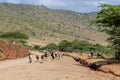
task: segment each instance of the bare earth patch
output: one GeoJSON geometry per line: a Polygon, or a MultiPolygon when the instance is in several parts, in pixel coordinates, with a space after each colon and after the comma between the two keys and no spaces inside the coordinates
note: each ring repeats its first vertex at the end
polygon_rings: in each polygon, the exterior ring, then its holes
{"type": "Polygon", "coordinates": [[[99,70],[104,72],[107,73],[111,73],[115,75],[120,77],[120,64],[112,64],[108,65],[105,65],[99,68],[99,70]]]}

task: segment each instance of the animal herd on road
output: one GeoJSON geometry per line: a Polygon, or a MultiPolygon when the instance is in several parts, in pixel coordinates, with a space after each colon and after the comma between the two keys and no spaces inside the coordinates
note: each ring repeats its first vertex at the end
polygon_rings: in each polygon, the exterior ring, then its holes
{"type": "Polygon", "coordinates": [[[29,55],[29,63],[32,63],[33,61],[33,54],[35,54],[36,62],[38,62],[43,63],[43,62],[48,60],[49,57],[52,61],[57,59],[58,60],[64,56],[64,53],[56,52],[54,52],[50,51],[52,52],[46,51],[38,51],[36,52],[30,52],[29,55]]]}

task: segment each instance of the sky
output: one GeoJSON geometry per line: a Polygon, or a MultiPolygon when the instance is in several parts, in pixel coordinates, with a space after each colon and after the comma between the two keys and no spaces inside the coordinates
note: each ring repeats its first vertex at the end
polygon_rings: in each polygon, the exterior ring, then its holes
{"type": "Polygon", "coordinates": [[[26,4],[39,5],[43,5],[49,8],[54,9],[62,9],[74,11],[83,13],[87,13],[95,11],[99,11],[102,9],[98,6],[100,6],[100,4],[107,4],[116,5],[120,5],[120,0],[0,0],[0,3],[9,3],[22,4],[26,4]]]}

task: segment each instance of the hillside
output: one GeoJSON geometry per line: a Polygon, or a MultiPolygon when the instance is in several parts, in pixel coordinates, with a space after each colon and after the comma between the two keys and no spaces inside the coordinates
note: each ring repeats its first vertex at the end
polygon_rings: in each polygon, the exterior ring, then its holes
{"type": "Polygon", "coordinates": [[[64,39],[71,40],[76,39],[80,39],[87,40],[94,43],[106,44],[106,40],[107,36],[106,34],[99,31],[95,26],[90,23],[90,20],[94,19],[96,15],[96,13],[79,13],[71,11],[65,10],[56,10],[50,9],[42,5],[41,6],[29,5],[19,4],[15,4],[1,3],[0,6],[0,31],[2,32],[13,31],[17,31],[25,33],[30,36],[30,40],[29,41],[32,45],[35,40],[36,44],[40,43],[41,45],[45,45],[45,44],[50,42],[54,42],[58,43],[60,41],[64,39]]]}

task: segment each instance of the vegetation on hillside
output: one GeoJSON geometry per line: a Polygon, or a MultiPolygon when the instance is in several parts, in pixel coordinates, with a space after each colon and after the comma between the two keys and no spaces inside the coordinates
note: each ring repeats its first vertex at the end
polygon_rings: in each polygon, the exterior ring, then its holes
{"type": "Polygon", "coordinates": [[[8,32],[0,34],[0,38],[7,38],[20,39],[28,39],[28,36],[26,34],[18,32],[8,32]]]}
{"type": "MultiPolygon", "coordinates": [[[[1,38],[2,38],[6,36],[7,38],[13,34],[12,32],[19,32],[27,35],[30,37],[38,38],[40,40],[46,40],[45,37],[46,37],[49,39],[51,37],[55,39],[59,38],[59,39],[63,40],[57,44],[59,45],[54,44],[56,43],[51,43],[46,46],[47,47],[42,48],[43,49],[52,50],[57,50],[69,52],[75,51],[77,52],[82,51],[80,52],[85,51],[87,52],[92,49],[96,52],[107,53],[108,53],[107,51],[108,47],[105,47],[98,44],[92,45],[93,44],[86,42],[88,41],[78,41],[81,40],[88,40],[95,41],[99,42],[103,40],[104,42],[106,36],[100,32],[99,33],[99,28],[96,28],[96,26],[91,24],[90,21],[96,17],[96,13],[79,13],[71,11],[65,10],[53,10],[48,8],[44,6],[27,5],[21,4],[15,4],[1,3],[0,6],[0,26],[1,30],[0,31],[9,32],[11,33],[1,33],[1,38]],[[72,40],[72,38],[69,36],[74,37],[73,39],[78,39],[78,40],[73,41],[68,41],[68,39],[70,39],[72,40]],[[65,40],[62,39],[67,37],[69,37],[69,38],[65,40]],[[89,35],[90,34],[92,35],[89,35]]],[[[16,38],[17,39],[13,39],[10,41],[19,41],[19,42],[24,44],[25,46],[26,41],[24,40],[18,40],[17,38],[15,35],[16,35],[19,33],[16,34],[11,38],[16,38]]],[[[34,45],[34,47],[28,46],[31,49],[41,49],[41,48],[41,46],[37,45],[34,45]]],[[[28,39],[28,37],[24,35],[25,38],[28,39]]],[[[9,39],[11,39],[10,37],[9,39]]],[[[23,38],[23,35],[22,36],[23,38]]],[[[48,41],[49,43],[49,40],[48,41]]]]}
{"type": "Polygon", "coordinates": [[[108,46],[104,46],[97,44],[92,44],[86,41],[81,41],[77,40],[71,41],[70,41],[65,40],[61,41],[58,45],[60,51],[69,52],[84,52],[89,53],[92,49],[94,52],[95,53],[100,53],[108,55],[113,55],[114,53],[114,49],[112,47],[108,46]],[[111,52],[110,50],[111,48],[111,52]],[[112,54],[109,54],[110,53],[112,54]]]}
{"type": "Polygon", "coordinates": [[[97,28],[93,25],[90,22],[90,20],[96,17],[96,13],[95,12],[93,13],[79,13],[71,11],[65,10],[53,10],[48,8],[44,6],[30,5],[20,4],[0,3],[0,31],[10,32],[11,31],[16,31],[24,33],[35,38],[37,38],[40,40],[45,40],[46,37],[55,38],[60,38],[61,36],[67,39],[68,39],[67,37],[71,37],[73,38],[89,40],[94,42],[95,41],[102,40],[103,42],[105,41],[104,34],[100,33],[98,28],[97,28]],[[87,36],[90,34],[91,34],[91,36],[87,36]],[[66,35],[66,37],[65,37],[62,35],[66,35]],[[100,38],[102,39],[99,39],[100,38]]]}
{"type": "Polygon", "coordinates": [[[110,35],[111,35],[109,39],[108,39],[111,43],[113,47],[114,45],[114,47],[116,50],[115,54],[116,53],[115,55],[118,60],[120,60],[120,5],[117,6],[105,4],[103,4],[101,5],[102,9],[97,15],[97,18],[96,23],[104,27],[106,27],[106,32],[110,35]]]}
{"type": "Polygon", "coordinates": [[[12,43],[16,44],[14,43],[22,44],[24,47],[26,45],[27,41],[25,40],[29,39],[28,35],[24,34],[25,33],[15,32],[3,32],[5,33],[1,32],[0,35],[0,40],[5,40],[11,43],[12,43]]]}

